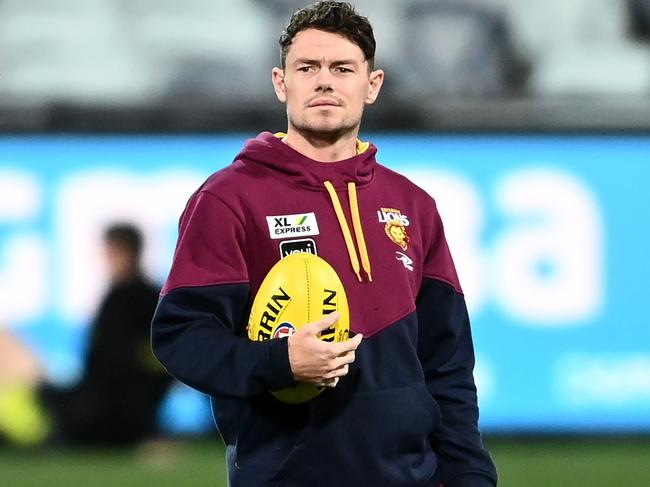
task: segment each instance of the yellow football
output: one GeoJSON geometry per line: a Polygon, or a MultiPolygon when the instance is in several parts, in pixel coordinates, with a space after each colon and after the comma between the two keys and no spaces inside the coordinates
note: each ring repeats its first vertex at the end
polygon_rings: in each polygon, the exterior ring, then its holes
{"type": "MultiPolygon", "coordinates": [[[[348,304],[344,288],[336,272],[324,259],[309,253],[296,253],[283,258],[273,266],[264,279],[255,297],[248,322],[248,336],[251,340],[260,341],[290,336],[305,324],[320,320],[323,316],[336,311],[340,314],[336,326],[321,332],[320,340],[340,342],[349,338],[349,313],[348,304]]],[[[294,387],[270,392],[278,399],[287,403],[301,403],[312,399],[321,393],[323,389],[307,383],[301,383],[294,387]]]]}

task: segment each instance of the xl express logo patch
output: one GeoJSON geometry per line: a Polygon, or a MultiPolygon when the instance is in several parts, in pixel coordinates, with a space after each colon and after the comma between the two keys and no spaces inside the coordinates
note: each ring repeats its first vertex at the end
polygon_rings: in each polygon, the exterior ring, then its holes
{"type": "Polygon", "coordinates": [[[310,236],[320,234],[314,212],[288,215],[270,216],[266,217],[271,239],[281,239],[296,236],[310,236]]]}
{"type": "Polygon", "coordinates": [[[408,249],[409,237],[406,228],[410,223],[408,216],[404,214],[402,214],[400,210],[393,208],[381,208],[377,211],[378,217],[380,222],[385,224],[384,229],[386,234],[390,240],[401,247],[404,251],[408,249]]]}

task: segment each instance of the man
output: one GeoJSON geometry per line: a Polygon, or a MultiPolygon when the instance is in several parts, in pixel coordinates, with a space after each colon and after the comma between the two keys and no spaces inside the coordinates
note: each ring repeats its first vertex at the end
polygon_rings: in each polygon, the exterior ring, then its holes
{"type": "Polygon", "coordinates": [[[172,380],[156,360],[150,350],[150,323],[158,301],[159,288],[145,276],[141,264],[143,237],[138,228],[129,223],[117,223],[108,227],[103,234],[105,255],[111,282],[107,293],[103,298],[91,328],[82,377],[79,383],[71,389],[43,387],[41,395],[54,417],[55,436],[68,443],[130,444],[145,439],[156,432],[156,413],[172,380]]]}
{"type": "MultiPolygon", "coordinates": [[[[109,290],[103,299],[91,328],[81,380],[71,388],[54,386],[37,377],[37,366],[21,367],[31,373],[14,374],[15,380],[4,382],[12,386],[0,391],[0,431],[14,443],[33,446],[46,442],[61,444],[130,444],[147,438],[156,431],[156,412],[172,380],[156,360],[150,350],[150,323],[158,300],[159,288],[147,279],[141,269],[142,236],[139,230],[131,224],[113,224],[104,231],[105,254],[111,280],[109,290]]],[[[17,342],[0,339],[0,350],[6,350],[8,344],[12,343],[13,363],[28,363],[33,354],[17,342]]]]}
{"type": "Polygon", "coordinates": [[[477,430],[478,410],[473,376],[474,354],[465,304],[434,201],[421,189],[375,161],[376,147],[357,139],[364,105],[375,102],[385,75],[373,66],[375,43],[370,23],[344,2],[319,2],[295,13],[280,40],[283,68],[273,68],[273,84],[278,99],[287,105],[288,129],[286,134],[263,133],[247,144],[231,166],[212,175],[190,199],[180,221],[180,233],[172,267],[153,322],[153,345],[156,355],[174,376],[212,397],[216,423],[227,446],[230,487],[269,486],[413,486],[479,487],[496,485],[496,472],[477,430]],[[316,253],[334,266],[348,294],[353,338],[341,343],[320,342],[317,333],[332,326],[337,316],[333,313],[285,338],[253,343],[245,337],[249,305],[267,272],[289,248],[316,253]],[[310,403],[285,405],[267,391],[294,385],[299,380],[328,388],[310,403]]]}

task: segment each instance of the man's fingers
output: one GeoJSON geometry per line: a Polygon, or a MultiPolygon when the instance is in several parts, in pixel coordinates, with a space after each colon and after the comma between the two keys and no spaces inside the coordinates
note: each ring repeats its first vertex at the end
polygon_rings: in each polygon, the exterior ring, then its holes
{"type": "Polygon", "coordinates": [[[337,358],[338,363],[342,365],[346,364],[350,364],[354,362],[356,357],[355,351],[349,351],[349,352],[339,355],[338,360],[337,358]]]}
{"type": "Polygon", "coordinates": [[[335,378],[339,378],[344,376],[348,374],[349,370],[349,366],[348,364],[344,364],[337,368],[332,370],[323,376],[323,378],[327,380],[335,378]]]}
{"type": "Polygon", "coordinates": [[[301,328],[303,329],[307,328],[308,333],[316,335],[325,330],[334,326],[338,320],[339,316],[338,312],[334,312],[324,316],[322,319],[306,325],[301,328]]]}
{"type": "Polygon", "coordinates": [[[336,387],[339,381],[339,377],[333,377],[335,378],[322,379],[324,380],[317,384],[315,384],[319,387],[326,387],[331,388],[336,387]]]}
{"type": "Polygon", "coordinates": [[[345,363],[352,363],[355,359],[355,351],[360,343],[362,337],[358,334],[354,339],[350,339],[343,342],[321,342],[323,346],[322,350],[324,354],[323,357],[327,357],[330,362],[331,367],[338,359],[344,359],[337,362],[338,364],[345,363]]]}
{"type": "Polygon", "coordinates": [[[359,333],[354,336],[354,337],[342,342],[334,343],[335,350],[334,350],[337,355],[341,355],[346,353],[357,349],[362,340],[363,336],[359,333]]]}
{"type": "Polygon", "coordinates": [[[357,334],[353,337],[343,342],[332,342],[320,340],[319,336],[322,331],[335,326],[340,314],[335,312],[327,315],[315,322],[306,324],[295,333],[289,337],[289,356],[294,377],[298,380],[311,383],[321,387],[335,387],[340,378],[348,374],[350,366],[355,360],[356,356],[355,351],[363,339],[362,334],[357,334]]]}

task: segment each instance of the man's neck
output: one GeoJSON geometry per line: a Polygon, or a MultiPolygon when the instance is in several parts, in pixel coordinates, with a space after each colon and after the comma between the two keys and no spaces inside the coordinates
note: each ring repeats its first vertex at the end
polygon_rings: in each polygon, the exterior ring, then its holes
{"type": "Polygon", "coordinates": [[[326,163],[340,161],[354,156],[357,152],[357,137],[358,131],[353,131],[333,141],[323,138],[313,137],[301,133],[296,130],[289,127],[287,134],[282,140],[293,149],[310,158],[317,161],[326,163]]]}

